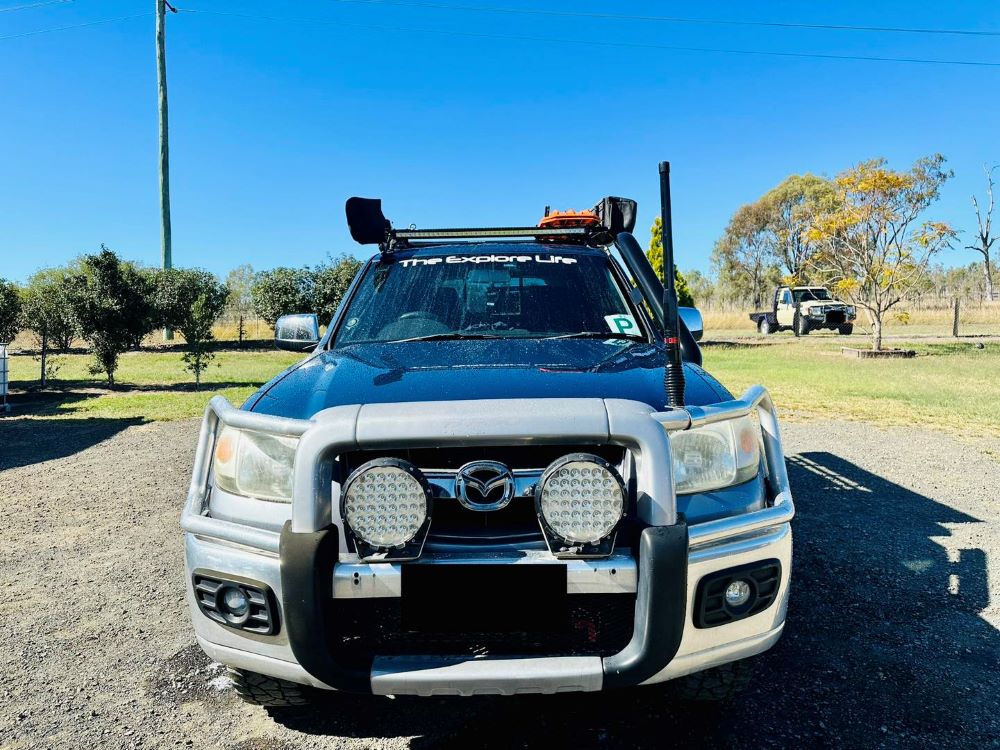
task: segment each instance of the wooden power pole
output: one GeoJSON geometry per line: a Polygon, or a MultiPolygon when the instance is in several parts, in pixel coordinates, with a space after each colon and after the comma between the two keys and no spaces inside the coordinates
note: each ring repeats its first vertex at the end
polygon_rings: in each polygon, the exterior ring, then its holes
{"type": "MultiPolygon", "coordinates": [[[[165,51],[165,12],[167,8],[176,13],[175,9],[164,0],[156,0],[156,46],[159,126],[159,176],[161,223],[161,253],[162,269],[172,269],[172,254],[169,186],[169,147],[168,124],[168,104],[165,51]]],[[[163,330],[164,340],[169,341],[173,340],[173,331],[168,327],[163,330]]]]}

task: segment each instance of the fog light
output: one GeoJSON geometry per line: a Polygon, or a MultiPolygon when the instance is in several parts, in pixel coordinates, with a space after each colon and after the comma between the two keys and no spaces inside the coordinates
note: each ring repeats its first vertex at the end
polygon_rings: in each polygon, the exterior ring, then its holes
{"type": "Polygon", "coordinates": [[[222,579],[201,571],[195,571],[192,580],[195,598],[202,613],[208,618],[221,625],[262,635],[272,635],[279,629],[277,604],[270,588],[264,583],[247,579],[236,581],[222,579]]]}
{"type": "Polygon", "coordinates": [[[239,588],[232,586],[226,586],[217,597],[219,604],[219,608],[226,620],[233,624],[240,624],[246,621],[249,615],[250,605],[249,599],[245,592],[239,588]]]}
{"type": "Polygon", "coordinates": [[[241,616],[247,612],[249,608],[249,601],[244,592],[239,589],[230,587],[225,590],[223,596],[223,604],[226,610],[236,616],[241,616]]]}
{"type": "Polygon", "coordinates": [[[694,623],[697,628],[711,628],[755,615],[769,608],[777,599],[781,589],[782,577],[781,562],[775,558],[712,573],[702,578],[697,587],[695,600],[694,623]]]}
{"type": "Polygon", "coordinates": [[[751,587],[747,581],[741,579],[731,582],[725,591],[725,599],[727,604],[731,607],[737,608],[742,606],[747,603],[751,595],[751,587]]]}

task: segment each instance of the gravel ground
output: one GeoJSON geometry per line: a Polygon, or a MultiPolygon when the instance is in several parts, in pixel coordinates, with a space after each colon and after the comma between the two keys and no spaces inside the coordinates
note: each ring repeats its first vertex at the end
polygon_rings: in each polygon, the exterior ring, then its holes
{"type": "Polygon", "coordinates": [[[999,445],[972,444],[914,428],[884,430],[833,421],[786,425],[790,472],[797,503],[795,573],[786,635],[759,663],[757,679],[740,700],[724,708],[679,706],[661,690],[509,699],[382,699],[342,697],[302,714],[269,713],[240,703],[221,672],[195,646],[183,597],[182,545],[177,520],[189,475],[197,426],[195,421],[138,425],[116,420],[48,421],[7,419],[0,422],[0,497],[10,516],[0,532],[0,588],[7,598],[0,610],[0,748],[223,747],[244,750],[299,748],[562,747],[630,748],[676,746],[1000,747],[1000,528],[996,490],[1000,485],[999,445]]]}

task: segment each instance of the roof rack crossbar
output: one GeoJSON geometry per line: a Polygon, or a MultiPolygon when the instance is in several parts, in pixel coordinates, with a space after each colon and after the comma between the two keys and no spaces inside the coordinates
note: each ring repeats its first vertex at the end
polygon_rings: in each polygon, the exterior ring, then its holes
{"type": "Polygon", "coordinates": [[[426,229],[399,229],[391,231],[391,236],[398,240],[459,239],[465,238],[516,237],[586,237],[593,233],[593,228],[584,227],[543,228],[531,227],[458,228],[426,229]]]}

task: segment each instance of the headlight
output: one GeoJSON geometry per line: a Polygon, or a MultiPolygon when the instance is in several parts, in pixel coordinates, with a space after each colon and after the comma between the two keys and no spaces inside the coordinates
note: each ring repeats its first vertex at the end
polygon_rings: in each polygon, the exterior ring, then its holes
{"type": "Polygon", "coordinates": [[[292,477],[295,453],[299,439],[236,429],[228,426],[223,428],[216,442],[214,461],[215,484],[224,491],[255,498],[290,503],[292,495],[292,477]]]}
{"type": "MultiPolygon", "coordinates": [[[[347,480],[342,491],[341,504],[342,515],[355,540],[376,550],[388,550],[394,548],[405,548],[416,539],[429,520],[431,497],[429,485],[417,468],[405,461],[387,458],[370,461],[356,469],[347,480]]],[[[369,556],[365,550],[361,557],[369,556]]]]}
{"type": "Polygon", "coordinates": [[[749,416],[720,422],[689,430],[670,433],[675,489],[678,494],[688,494],[707,491],[737,484],[747,481],[756,475],[759,465],[759,428],[753,419],[749,416]]]}
{"type": "Polygon", "coordinates": [[[851,316],[855,316],[856,314],[856,307],[852,305],[853,306],[846,306],[845,309],[846,313],[851,316]]]}
{"type": "Polygon", "coordinates": [[[611,465],[597,456],[586,454],[571,454],[558,459],[545,470],[536,488],[536,510],[548,538],[552,535],[559,541],[573,545],[597,545],[610,538],[625,512],[627,494],[621,478],[611,465]]]}

